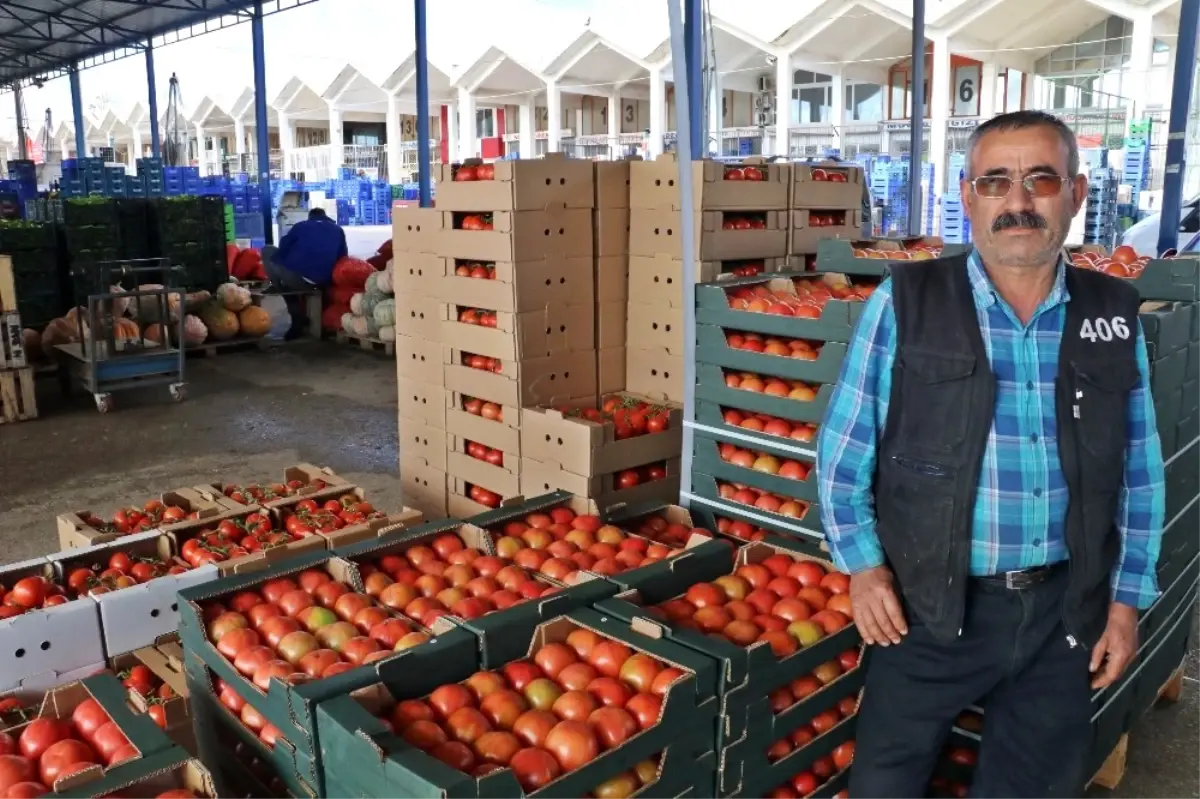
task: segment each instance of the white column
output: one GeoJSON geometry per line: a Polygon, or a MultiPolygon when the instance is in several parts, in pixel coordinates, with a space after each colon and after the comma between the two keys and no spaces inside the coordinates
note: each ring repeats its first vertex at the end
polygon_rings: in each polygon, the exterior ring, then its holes
{"type": "Polygon", "coordinates": [[[708,140],[705,155],[721,154],[722,150],[722,140],[723,118],[722,111],[723,90],[719,70],[713,66],[711,73],[711,83],[709,100],[708,129],[708,140]]]}
{"type": "Polygon", "coordinates": [[[401,130],[398,98],[393,94],[389,94],[387,101],[386,136],[387,141],[386,148],[389,182],[393,184],[400,182],[400,177],[403,166],[402,155],[401,130]]]}
{"type": "Polygon", "coordinates": [[[1131,118],[1144,117],[1150,94],[1150,71],[1152,63],[1154,39],[1153,28],[1153,14],[1149,12],[1138,12],[1133,17],[1130,57],[1122,94],[1131,100],[1128,109],[1131,118]]]}
{"type": "Polygon", "coordinates": [[[619,91],[612,91],[607,98],[607,132],[609,141],[610,157],[619,157],[621,150],[620,145],[621,123],[621,105],[619,91]]]}
{"type": "Polygon", "coordinates": [[[457,102],[452,102],[448,104],[447,121],[447,129],[445,133],[445,139],[448,143],[447,150],[447,156],[451,162],[459,160],[459,150],[460,144],[458,131],[459,127],[458,118],[458,106],[457,102]]]}
{"type": "Polygon", "coordinates": [[[840,65],[835,65],[831,73],[830,123],[834,129],[834,145],[841,151],[843,144],[842,128],[845,123],[845,89],[846,81],[840,65]]]}
{"type": "Polygon", "coordinates": [[[234,139],[235,137],[234,150],[235,154],[242,155],[246,153],[246,124],[241,120],[234,120],[234,139]]]}
{"type": "Polygon", "coordinates": [[[562,111],[561,106],[561,91],[555,81],[546,81],[548,129],[547,136],[547,152],[561,152],[562,111]]]}
{"type": "Polygon", "coordinates": [[[205,129],[201,123],[194,124],[194,134],[197,141],[198,160],[203,162],[204,158],[204,154],[206,147],[206,133],[205,129]]]}
{"type": "Polygon", "coordinates": [[[465,88],[458,88],[458,156],[459,160],[477,157],[477,135],[476,104],[474,95],[465,88]]]}
{"type": "Polygon", "coordinates": [[[775,90],[774,102],[776,115],[775,122],[775,136],[774,155],[788,156],[790,145],[791,98],[793,79],[790,54],[781,54],[776,61],[775,90]]]}
{"type": "Polygon", "coordinates": [[[535,99],[534,95],[526,95],[522,100],[519,108],[518,127],[518,150],[520,158],[533,158],[535,153],[535,99]]]}
{"type": "Polygon", "coordinates": [[[1003,107],[1003,99],[997,97],[999,85],[997,64],[990,60],[985,60],[981,65],[979,114],[982,120],[988,119],[997,114],[998,107],[1003,107]]]}
{"type": "MultiPolygon", "coordinates": [[[[934,166],[934,178],[929,190],[935,198],[933,205],[935,217],[932,228],[936,234],[940,225],[940,203],[946,187],[947,143],[947,129],[950,116],[951,68],[951,46],[947,36],[938,36],[933,39],[932,74],[930,78],[930,161],[934,166]]],[[[914,87],[914,91],[920,91],[921,87],[914,87]]]]}
{"type": "Polygon", "coordinates": [[[285,112],[278,112],[279,137],[281,156],[281,174],[286,180],[292,171],[290,163],[290,155],[295,147],[295,123],[285,112]]]}
{"type": "Polygon", "coordinates": [[[328,112],[329,120],[328,128],[329,134],[329,144],[331,177],[336,177],[338,169],[343,166],[344,150],[343,111],[330,103],[328,112]]]}
{"type": "Polygon", "coordinates": [[[649,120],[649,141],[647,145],[647,156],[652,159],[663,153],[664,147],[664,132],[666,119],[665,84],[665,78],[662,67],[651,69],[649,79],[650,83],[649,120]]]}
{"type": "Polygon", "coordinates": [[[141,132],[136,124],[131,127],[131,140],[129,166],[136,166],[136,160],[143,157],[143,142],[141,132]]]}

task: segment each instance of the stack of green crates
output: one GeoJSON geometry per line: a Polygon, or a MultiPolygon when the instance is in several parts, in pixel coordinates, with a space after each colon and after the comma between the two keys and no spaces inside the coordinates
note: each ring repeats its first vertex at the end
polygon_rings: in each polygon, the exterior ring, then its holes
{"type": "Polygon", "coordinates": [[[72,197],[65,201],[63,209],[65,241],[67,251],[73,267],[83,264],[114,261],[121,257],[120,221],[114,199],[100,196],[72,197]]]}
{"type": "Polygon", "coordinates": [[[11,257],[18,311],[24,326],[39,329],[68,310],[72,305],[60,259],[56,227],[50,223],[13,220],[0,222],[0,253],[11,257]]]}
{"type": "Polygon", "coordinates": [[[156,250],[160,256],[168,259],[170,265],[183,267],[182,283],[190,290],[213,290],[228,279],[225,249],[227,243],[225,205],[222,197],[181,195],[157,198],[151,201],[151,228],[156,239],[156,250]]]}
{"type": "Polygon", "coordinates": [[[226,242],[232,242],[236,239],[235,230],[235,225],[234,210],[232,204],[228,203],[224,203],[224,210],[225,230],[226,242]]]}

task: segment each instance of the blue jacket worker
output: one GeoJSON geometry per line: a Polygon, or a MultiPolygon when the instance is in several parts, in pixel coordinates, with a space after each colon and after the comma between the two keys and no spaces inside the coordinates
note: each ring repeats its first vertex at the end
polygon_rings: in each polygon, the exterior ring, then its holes
{"type": "Polygon", "coordinates": [[[301,335],[310,322],[305,314],[303,301],[299,293],[327,286],[332,282],[333,269],[338,260],[348,255],[345,233],[321,208],[314,208],[309,212],[308,219],[297,224],[283,237],[277,247],[265,246],[262,252],[265,270],[275,291],[283,293],[292,322],[284,338],[290,340],[301,335]]]}

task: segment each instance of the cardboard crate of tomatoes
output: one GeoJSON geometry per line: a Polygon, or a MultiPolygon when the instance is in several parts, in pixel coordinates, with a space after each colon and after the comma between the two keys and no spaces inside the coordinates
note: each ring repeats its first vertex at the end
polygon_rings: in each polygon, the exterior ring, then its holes
{"type": "Polygon", "coordinates": [[[605,393],[625,388],[626,307],[629,300],[630,259],[629,240],[631,163],[637,158],[627,158],[622,160],[593,162],[595,170],[595,197],[593,221],[597,359],[597,392],[605,393]]]}
{"type": "Polygon", "coordinates": [[[239,510],[248,506],[273,507],[276,503],[285,502],[297,496],[324,497],[352,487],[350,483],[326,467],[318,467],[304,462],[286,468],[280,481],[259,481],[242,484],[235,482],[211,483],[198,486],[194,489],[207,499],[218,502],[228,509],[239,510]]]}
{"type": "MultiPolygon", "coordinates": [[[[180,592],[180,637],[184,647],[190,697],[194,707],[198,704],[197,689],[203,691],[212,710],[249,742],[257,741],[277,758],[291,758],[297,776],[322,796],[320,753],[314,715],[317,702],[375,682],[393,670],[436,675],[447,652],[471,659],[477,658],[475,636],[450,624],[436,634],[367,594],[354,564],[325,552],[299,555],[258,572],[222,578],[207,586],[180,592]]],[[[197,728],[201,752],[207,747],[197,728]]]]}
{"type": "Polygon", "coordinates": [[[148,500],[139,507],[129,506],[118,509],[107,519],[89,510],[61,514],[56,518],[61,549],[91,546],[112,541],[120,537],[154,530],[169,531],[188,521],[216,516],[224,510],[224,506],[212,497],[192,489],[186,488],[165,492],[155,499],[148,500]]]}
{"type": "Polygon", "coordinates": [[[448,665],[435,689],[415,690],[415,673],[398,673],[372,688],[321,703],[318,715],[319,733],[331,756],[325,761],[328,775],[358,796],[493,796],[498,797],[655,795],[712,795],[714,761],[711,746],[716,707],[714,662],[666,641],[645,635],[634,626],[583,609],[546,621],[521,636],[518,657],[484,672],[466,662],[448,665]]]}
{"type": "Polygon", "coordinates": [[[369,541],[337,550],[336,554],[354,564],[365,591],[382,605],[430,628],[443,616],[478,636],[481,663],[486,667],[518,657],[512,647],[522,645],[536,625],[550,618],[588,605],[613,593],[615,585],[587,572],[557,573],[557,579],[529,568],[525,557],[518,560],[497,556],[493,538],[486,530],[461,521],[453,520],[424,526],[387,540],[369,541]]]}
{"type": "Polygon", "coordinates": [[[47,557],[0,566],[0,695],[15,692],[38,693],[59,684],[97,673],[104,668],[105,650],[98,605],[89,597],[70,588],[47,557]]]}
{"type": "Polygon", "coordinates": [[[135,711],[146,715],[176,743],[193,756],[198,754],[188,700],[182,648],[176,636],[169,636],[156,644],[111,658],[107,665],[128,692],[128,702],[135,711]]]}
{"type": "Polygon", "coordinates": [[[861,210],[863,197],[864,173],[862,168],[855,164],[826,162],[824,163],[793,164],[791,168],[791,182],[789,196],[789,209],[834,209],[861,210]]]}
{"type": "Polygon", "coordinates": [[[177,591],[215,579],[218,573],[215,567],[203,563],[193,565],[179,557],[172,535],[152,531],[85,548],[67,550],[50,556],[56,579],[66,588],[67,594],[95,603],[98,608],[106,658],[154,644],[159,637],[173,633],[179,622],[176,597],[177,591]]]}
{"type": "MultiPolygon", "coordinates": [[[[680,307],[683,303],[683,262],[664,254],[652,255],[630,256],[628,271],[628,293],[640,302],[666,305],[670,307],[680,307]]],[[[788,271],[789,265],[787,257],[775,257],[702,262],[698,261],[695,265],[694,279],[696,283],[707,283],[788,271]]]]}
{"type": "Polygon", "coordinates": [[[594,206],[595,176],[591,162],[569,158],[559,153],[549,153],[537,158],[485,163],[478,159],[468,159],[458,163],[442,164],[439,168],[438,209],[452,211],[535,211],[550,208],[573,209],[590,209],[594,206]]]}
{"type": "MultiPolygon", "coordinates": [[[[698,211],[749,211],[786,210],[789,206],[789,192],[793,165],[785,163],[768,163],[764,157],[754,156],[735,162],[696,160],[692,162],[693,207],[698,211]]],[[[629,190],[632,208],[682,211],[682,198],[679,183],[679,165],[676,153],[666,153],[651,161],[633,161],[630,166],[629,190]]]]}

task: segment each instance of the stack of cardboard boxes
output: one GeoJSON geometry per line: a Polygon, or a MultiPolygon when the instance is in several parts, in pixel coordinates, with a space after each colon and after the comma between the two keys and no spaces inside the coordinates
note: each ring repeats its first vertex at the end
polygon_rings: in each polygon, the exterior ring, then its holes
{"type": "Polygon", "coordinates": [[[472,162],[443,165],[438,184],[437,209],[399,209],[393,219],[397,305],[397,363],[400,392],[401,472],[407,502],[431,515],[469,516],[520,493],[520,408],[596,398],[596,314],[592,221],[594,183],[592,163],[559,157],[485,165],[472,162]]]}
{"type": "MultiPolygon", "coordinates": [[[[649,162],[632,162],[630,177],[630,222],[626,389],[639,394],[681,402],[683,398],[684,309],[682,245],[680,225],[681,198],[678,162],[672,153],[649,162]]],[[[766,164],[750,158],[739,165],[702,161],[693,162],[694,254],[697,262],[696,281],[705,283],[726,274],[753,274],[784,269],[788,260],[790,164],[766,164]]]]}
{"type": "Polygon", "coordinates": [[[602,394],[623,390],[625,386],[627,305],[629,294],[630,184],[631,160],[595,162],[595,206],[593,212],[593,224],[596,279],[598,370],[598,392],[602,394]]]}
{"type": "Polygon", "coordinates": [[[790,216],[790,230],[788,250],[792,269],[801,270],[812,267],[820,240],[833,238],[854,240],[862,238],[864,173],[860,166],[849,164],[825,164],[817,165],[795,164],[791,169],[789,200],[790,216]]]}

